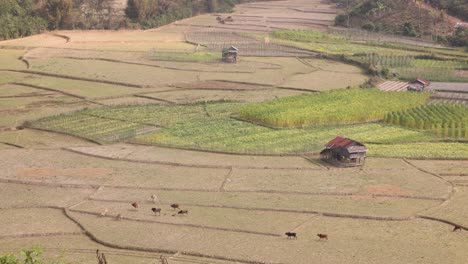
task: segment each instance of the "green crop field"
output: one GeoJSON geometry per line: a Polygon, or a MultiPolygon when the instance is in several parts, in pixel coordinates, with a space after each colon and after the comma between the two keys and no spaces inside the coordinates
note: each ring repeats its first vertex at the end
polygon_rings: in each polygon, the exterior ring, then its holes
{"type": "Polygon", "coordinates": [[[247,105],[241,108],[240,115],[242,118],[276,127],[287,127],[291,128],[346,124],[369,122],[381,120],[387,111],[395,111],[407,109],[421,105],[426,101],[429,95],[421,93],[404,93],[384,92],[373,89],[364,90],[360,89],[348,89],[315,94],[286,97],[271,101],[247,105]]]}
{"type": "Polygon", "coordinates": [[[345,42],[345,38],[338,35],[329,34],[318,31],[312,30],[308,30],[296,29],[290,30],[283,29],[281,30],[272,31],[271,36],[275,38],[280,39],[290,40],[302,42],[345,42]]]}
{"type": "Polygon", "coordinates": [[[403,68],[395,68],[391,70],[399,74],[399,78],[403,80],[413,80],[417,78],[423,78],[431,81],[444,82],[468,82],[468,76],[462,74],[461,71],[453,68],[439,68],[429,67],[425,68],[419,67],[407,67],[403,68]]]}
{"type": "Polygon", "coordinates": [[[232,118],[244,104],[231,102],[219,102],[217,103],[202,103],[187,105],[164,106],[160,105],[118,106],[83,110],[75,113],[42,119],[32,123],[32,127],[40,128],[74,135],[84,138],[105,143],[122,140],[128,140],[139,143],[175,147],[236,153],[271,154],[287,154],[316,152],[321,150],[324,143],[337,135],[344,135],[363,142],[377,143],[381,144],[436,140],[436,136],[391,125],[371,124],[350,125],[337,127],[298,129],[273,129],[232,118]]]}
{"type": "Polygon", "coordinates": [[[459,105],[443,105],[437,104],[435,105],[430,105],[399,112],[392,112],[385,115],[384,122],[392,124],[430,132],[434,134],[438,137],[458,139],[468,139],[468,107],[459,105]]]}
{"type": "Polygon", "coordinates": [[[209,121],[194,121],[175,125],[150,134],[142,135],[135,138],[135,142],[147,144],[153,144],[171,147],[178,147],[235,153],[258,154],[300,154],[320,151],[325,143],[337,135],[344,135],[363,142],[377,142],[381,143],[426,140],[435,139],[432,136],[419,132],[391,126],[385,126],[377,124],[369,124],[331,128],[303,129],[272,129],[233,119],[220,119],[209,121]]]}

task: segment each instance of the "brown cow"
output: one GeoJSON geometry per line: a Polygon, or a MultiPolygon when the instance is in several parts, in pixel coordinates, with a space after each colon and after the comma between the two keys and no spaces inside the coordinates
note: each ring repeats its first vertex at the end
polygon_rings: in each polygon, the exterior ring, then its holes
{"type": "Polygon", "coordinates": [[[135,202],[131,204],[133,208],[134,207],[136,209],[138,209],[140,206],[138,202],[135,202]]]}
{"type": "Polygon", "coordinates": [[[188,210],[180,210],[175,214],[171,216],[180,215],[188,215],[188,210]]]}
{"type": "Polygon", "coordinates": [[[179,204],[171,204],[170,207],[174,209],[175,211],[175,209],[179,209],[179,204]]]}
{"type": "Polygon", "coordinates": [[[319,238],[319,240],[328,240],[328,235],[326,234],[317,234],[317,235],[319,238]]]}
{"type": "Polygon", "coordinates": [[[162,210],[161,208],[152,208],[151,211],[152,209],[153,213],[160,215],[162,210]]]}
{"type": "Polygon", "coordinates": [[[457,225],[455,225],[452,231],[454,232],[459,231],[463,230],[462,229],[462,227],[457,225]]]}

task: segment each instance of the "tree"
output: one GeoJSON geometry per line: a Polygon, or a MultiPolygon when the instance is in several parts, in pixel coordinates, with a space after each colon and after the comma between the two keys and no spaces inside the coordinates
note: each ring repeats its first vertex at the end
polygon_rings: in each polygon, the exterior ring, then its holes
{"type": "Polygon", "coordinates": [[[48,29],[53,30],[57,29],[62,28],[68,24],[70,15],[73,5],[72,0],[48,0],[44,8],[45,16],[48,21],[48,29]]]}
{"type": "Polygon", "coordinates": [[[209,1],[208,4],[208,8],[209,12],[217,12],[218,8],[218,4],[217,0],[207,0],[209,1]]]}

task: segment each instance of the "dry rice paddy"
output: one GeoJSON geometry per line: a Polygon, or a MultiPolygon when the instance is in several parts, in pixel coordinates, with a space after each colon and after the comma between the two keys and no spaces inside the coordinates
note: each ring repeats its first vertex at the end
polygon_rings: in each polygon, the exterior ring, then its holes
{"type": "MultiPolygon", "coordinates": [[[[359,86],[368,78],[360,68],[339,62],[315,58],[295,58],[299,54],[314,55],[294,48],[262,43],[257,39],[278,28],[322,29],[332,24],[337,9],[320,1],[291,0],[242,4],[231,14],[235,21],[221,26],[211,14],[184,20],[162,28],[145,31],[63,31],[0,42],[0,216],[0,254],[14,252],[40,244],[47,259],[63,255],[67,263],[96,263],[95,250],[100,249],[111,264],[160,264],[160,256],[165,256],[171,264],[201,263],[208,264],[251,263],[380,263],[463,264],[468,261],[468,251],[466,189],[467,151],[465,143],[424,143],[385,145],[412,139],[431,141],[431,136],[420,132],[373,124],[323,129],[314,132],[273,130],[232,119],[229,110],[245,102],[260,102],[290,95],[359,86]],[[354,169],[334,168],[320,161],[317,155],[238,155],[121,143],[104,145],[68,135],[24,128],[24,122],[61,114],[59,119],[46,119],[57,126],[66,125],[88,135],[104,135],[104,142],[113,142],[112,131],[130,125],[138,128],[146,142],[160,144],[169,139],[179,147],[234,152],[262,152],[258,144],[278,150],[276,154],[283,154],[295,150],[320,150],[326,141],[338,134],[348,134],[360,140],[368,140],[371,155],[396,156],[400,158],[369,158],[365,167],[354,169]],[[238,65],[229,65],[217,62],[203,63],[194,61],[191,52],[209,50],[231,41],[243,45],[252,54],[260,54],[259,47],[266,50],[264,56],[241,56],[238,65]],[[461,160],[412,160],[429,154],[437,156],[449,154],[461,160]],[[169,206],[173,202],[190,211],[187,216],[178,216],[169,206]],[[88,116],[69,120],[67,113],[86,109],[88,116]],[[186,43],[186,37],[196,35],[206,47],[186,43]],[[289,231],[298,232],[298,240],[288,240],[283,234],[289,231]],[[158,60],[154,52],[174,58],[179,61],[158,60]],[[328,233],[329,241],[318,241],[317,233],[328,233]],[[162,208],[162,215],[155,215],[151,210],[152,206],[162,208]],[[451,232],[454,224],[463,226],[463,232],[451,232]],[[134,201],[141,204],[138,210],[130,206],[134,201]],[[159,197],[154,204],[150,197],[153,193],[159,197]],[[137,109],[151,109],[143,115],[137,109]],[[121,105],[139,105],[133,108],[121,105]],[[213,104],[205,101],[222,101],[213,104]]],[[[311,50],[347,53],[374,51],[389,52],[390,48],[353,45],[310,43],[302,46],[311,50]]]]}

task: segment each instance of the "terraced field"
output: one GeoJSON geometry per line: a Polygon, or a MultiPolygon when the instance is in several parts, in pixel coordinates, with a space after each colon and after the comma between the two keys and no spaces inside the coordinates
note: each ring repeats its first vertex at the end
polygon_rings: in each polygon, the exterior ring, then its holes
{"type": "MultiPolygon", "coordinates": [[[[427,131],[376,122],[354,124],[356,120],[340,120],[347,125],[326,123],[306,128],[274,128],[239,118],[240,108],[287,101],[284,97],[300,98],[321,97],[325,91],[359,87],[370,77],[360,65],[378,52],[382,62],[398,68],[405,57],[420,69],[427,68],[444,73],[445,67],[461,75],[466,67],[456,62],[468,57],[464,51],[412,45],[359,41],[342,34],[336,36],[309,30],[327,31],[338,11],[334,6],[322,1],[289,0],[240,4],[232,14],[233,22],[219,23],[214,15],[204,15],[180,21],[158,29],[109,31],[59,31],[0,43],[0,216],[0,254],[13,253],[40,243],[46,260],[61,258],[67,263],[96,263],[96,248],[104,253],[110,264],[162,264],[165,258],[170,264],[289,263],[378,263],[465,264],[468,257],[466,182],[468,150],[465,141],[446,141],[427,131]],[[343,169],[323,162],[317,154],[329,140],[338,135],[347,136],[366,144],[370,151],[364,167],[343,169]],[[234,44],[240,48],[239,63],[231,64],[220,63],[220,48],[234,44]],[[175,203],[189,214],[181,216],[170,205],[175,203]],[[298,240],[287,239],[284,232],[297,232],[298,240]],[[428,55],[442,57],[437,63],[423,58],[428,55]],[[328,240],[319,240],[317,233],[328,234],[328,240]],[[454,226],[461,226],[462,232],[452,232],[454,226]],[[161,208],[161,214],[155,214],[151,208],[161,208]]],[[[434,87],[433,102],[457,95],[456,100],[464,102],[464,85],[449,83],[434,87]]],[[[363,90],[380,95],[373,102],[361,103],[362,109],[381,109],[392,100],[390,94],[375,90],[363,90]]],[[[408,95],[398,92],[398,107],[376,112],[381,120],[386,112],[411,108],[414,102],[402,103],[408,95]]],[[[312,102],[319,111],[337,113],[319,100],[312,102]]],[[[400,90],[402,82],[381,85],[381,90],[400,90]]]]}

